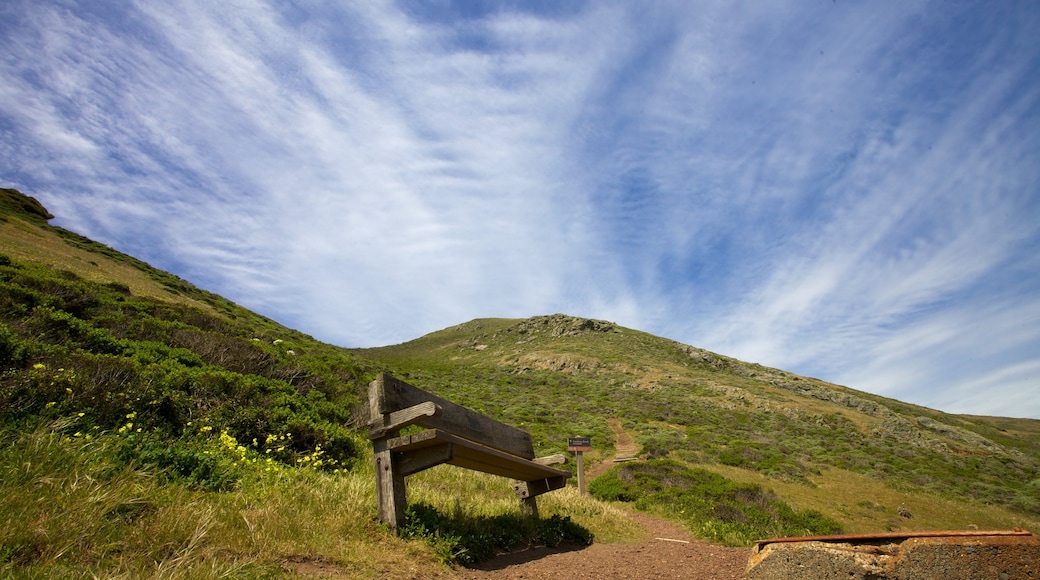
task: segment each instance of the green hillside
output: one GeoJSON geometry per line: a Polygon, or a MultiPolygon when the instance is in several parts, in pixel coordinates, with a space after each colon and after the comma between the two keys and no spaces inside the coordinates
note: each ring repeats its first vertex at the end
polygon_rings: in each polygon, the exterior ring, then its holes
{"type": "Polygon", "coordinates": [[[0,577],[142,577],[187,578],[293,576],[316,570],[350,578],[422,578],[453,575],[449,564],[471,562],[515,546],[629,537],[637,531],[618,511],[565,490],[543,504],[542,520],[521,517],[510,482],[469,473],[461,483],[451,469],[434,469],[414,477],[409,496],[415,507],[399,539],[377,521],[372,452],[367,438],[365,389],[377,371],[370,361],[287,328],[132,257],[46,222],[52,217],[38,202],[13,190],[0,190],[0,577]],[[471,498],[463,508],[456,490],[471,498]]]}
{"type": "Polygon", "coordinates": [[[394,347],[349,350],[322,343],[118,251],[47,223],[53,216],[35,200],[7,188],[0,191],[0,575],[19,577],[278,577],[316,570],[360,578],[453,576],[449,563],[468,563],[517,546],[565,541],[625,541],[641,533],[618,506],[662,513],[710,540],[742,546],[759,536],[911,529],[1040,527],[1040,421],[950,415],[730,358],[606,322],[560,315],[471,321],[394,347]],[[540,455],[564,451],[568,435],[591,436],[595,499],[579,496],[572,487],[543,496],[541,521],[521,519],[509,482],[443,465],[409,478],[409,502],[415,506],[400,539],[376,522],[371,450],[365,434],[365,386],[383,371],[530,432],[540,455]]]}
{"type": "Polygon", "coordinates": [[[547,453],[563,450],[568,434],[590,435],[596,450],[592,458],[609,459],[617,436],[609,424],[613,422],[634,438],[644,456],[674,459],[766,485],[799,486],[815,506],[855,530],[978,526],[976,521],[924,521],[897,516],[899,505],[881,505],[853,486],[846,497],[810,493],[843,478],[881,483],[898,493],[963,503],[981,514],[981,506],[1001,506],[1007,510],[1008,525],[1034,525],[1040,513],[1040,443],[1036,436],[1040,421],[951,415],[745,362],[601,321],[554,315],[522,320],[476,320],[396,346],[356,351],[421,384],[435,386],[440,394],[530,428],[547,453]]]}

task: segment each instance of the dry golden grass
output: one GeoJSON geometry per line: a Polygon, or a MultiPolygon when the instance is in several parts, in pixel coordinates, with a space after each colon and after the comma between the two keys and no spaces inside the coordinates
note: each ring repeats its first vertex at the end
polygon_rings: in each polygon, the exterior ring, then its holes
{"type": "Polygon", "coordinates": [[[154,298],[170,302],[188,304],[207,310],[212,310],[209,305],[174,293],[150,278],[139,269],[129,264],[94,254],[66,243],[60,236],[39,226],[19,220],[0,221],[0,253],[4,253],[17,260],[25,260],[45,264],[56,269],[70,271],[88,280],[104,283],[116,282],[126,285],[134,295],[154,298]]]}
{"type": "MultiPolygon", "coordinates": [[[[444,513],[454,513],[458,511],[468,516],[488,516],[519,512],[519,502],[513,491],[511,480],[447,465],[442,465],[407,478],[409,502],[426,502],[444,513]]],[[[643,530],[619,509],[609,504],[579,494],[576,485],[576,480],[572,479],[568,487],[538,497],[539,513],[541,517],[546,518],[557,515],[570,517],[573,521],[591,531],[598,542],[610,543],[634,541],[642,537],[643,530]]]]}
{"type": "Polygon", "coordinates": [[[1006,509],[998,506],[949,500],[929,493],[898,490],[875,478],[841,469],[828,469],[820,475],[811,477],[814,486],[771,480],[755,471],[715,464],[704,464],[692,466],[720,474],[734,481],[758,484],[767,489],[771,489],[793,507],[800,510],[813,509],[840,522],[846,533],[872,533],[898,530],[917,531],[968,529],[973,526],[979,529],[1010,529],[1019,527],[1033,531],[1040,530],[1040,519],[1006,509]],[[899,515],[899,508],[907,510],[913,517],[906,518],[899,515]]]}

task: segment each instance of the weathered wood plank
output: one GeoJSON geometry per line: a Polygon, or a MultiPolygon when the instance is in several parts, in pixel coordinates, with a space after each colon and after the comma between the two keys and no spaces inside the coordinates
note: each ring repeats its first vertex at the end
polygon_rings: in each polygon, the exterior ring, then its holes
{"type": "Polygon", "coordinates": [[[376,439],[384,437],[390,433],[398,431],[404,427],[419,423],[428,418],[440,416],[442,409],[433,402],[428,401],[411,407],[378,416],[372,419],[369,425],[370,429],[369,434],[369,439],[376,439]]]}
{"type": "Polygon", "coordinates": [[[569,477],[569,472],[536,463],[469,440],[438,429],[432,429],[418,433],[386,440],[387,447],[394,453],[404,453],[450,442],[454,447],[453,456],[447,463],[466,468],[519,480],[528,481],[562,476],[569,477]]]}
{"type": "Polygon", "coordinates": [[[558,465],[567,463],[567,456],[564,454],[554,454],[554,455],[538,458],[533,459],[533,461],[542,465],[558,465]]]}
{"type": "Polygon", "coordinates": [[[389,524],[392,530],[397,531],[404,522],[406,505],[406,497],[404,475],[396,464],[397,460],[394,454],[387,448],[385,439],[373,441],[375,460],[375,468],[378,508],[378,514],[380,521],[389,524]]]}
{"type": "Polygon", "coordinates": [[[517,481],[514,485],[514,491],[520,499],[532,498],[551,491],[565,487],[567,476],[559,476],[531,481],[517,481]]]}
{"type": "Polygon", "coordinates": [[[411,451],[407,453],[402,453],[398,461],[398,465],[402,475],[409,476],[424,470],[441,464],[450,462],[453,458],[454,448],[452,444],[446,443],[411,451]]]}
{"type": "Polygon", "coordinates": [[[373,384],[375,392],[370,391],[370,410],[374,419],[380,416],[411,407],[430,401],[441,408],[441,415],[437,417],[425,417],[415,423],[431,429],[438,429],[458,435],[469,440],[478,441],[487,446],[529,460],[535,457],[531,438],[526,432],[502,423],[415,387],[386,373],[380,373],[373,384]]]}

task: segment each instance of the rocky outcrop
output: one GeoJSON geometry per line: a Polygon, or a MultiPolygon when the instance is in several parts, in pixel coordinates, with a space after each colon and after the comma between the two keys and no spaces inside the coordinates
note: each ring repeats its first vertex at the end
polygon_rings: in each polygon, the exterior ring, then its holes
{"type": "Polygon", "coordinates": [[[576,336],[588,333],[599,332],[621,332],[616,324],[607,321],[581,318],[559,314],[544,316],[537,316],[522,321],[508,328],[506,332],[514,333],[519,336],[539,334],[543,334],[553,337],[576,336]]]}
{"type": "Polygon", "coordinates": [[[533,369],[563,372],[588,371],[601,367],[600,361],[591,358],[568,354],[553,354],[536,352],[525,355],[514,360],[513,364],[524,371],[533,369]]]}
{"type": "Polygon", "coordinates": [[[927,417],[921,416],[916,418],[917,424],[922,427],[949,439],[969,445],[980,449],[988,453],[999,453],[1006,454],[1007,450],[1003,447],[975,433],[965,429],[939,422],[927,417]]]}
{"type": "Polygon", "coordinates": [[[1011,455],[1018,455],[1016,451],[1007,449],[971,431],[920,416],[911,420],[881,404],[832,385],[819,384],[816,380],[756,364],[744,362],[687,345],[679,345],[679,349],[693,360],[719,370],[731,372],[736,375],[754,379],[801,396],[827,401],[881,420],[872,430],[874,436],[897,438],[909,445],[929,448],[942,452],[952,452],[948,444],[943,439],[963,444],[984,453],[1011,455]]]}
{"type": "Polygon", "coordinates": [[[746,579],[751,580],[900,580],[1021,579],[1040,577],[1040,538],[1032,534],[1014,535],[987,535],[985,531],[972,536],[856,539],[823,541],[775,542],[760,544],[749,559],[746,579]]]}

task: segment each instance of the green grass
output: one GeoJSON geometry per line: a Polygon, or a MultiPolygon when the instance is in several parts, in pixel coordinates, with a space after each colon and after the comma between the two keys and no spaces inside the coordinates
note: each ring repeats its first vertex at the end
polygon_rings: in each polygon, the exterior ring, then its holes
{"type": "Polygon", "coordinates": [[[699,464],[692,467],[711,471],[736,482],[758,485],[771,490],[796,509],[816,509],[826,516],[840,522],[846,533],[867,533],[902,530],[909,531],[960,530],[972,528],[983,529],[1012,529],[1018,527],[1036,532],[1040,527],[1040,517],[1012,510],[1005,507],[974,501],[955,500],[936,493],[910,487],[896,488],[879,479],[837,468],[827,469],[810,477],[811,484],[777,481],[752,470],[715,464],[699,464]],[[907,519],[899,514],[899,508],[903,508],[913,516],[907,519]]]}
{"type": "Polygon", "coordinates": [[[86,280],[73,273],[56,271],[38,264],[17,262],[0,256],[0,424],[16,425],[41,419],[73,418],[85,428],[112,430],[122,427],[127,417],[134,416],[136,427],[158,437],[157,447],[172,439],[190,447],[192,439],[210,437],[225,431],[246,446],[288,465],[321,452],[321,465],[330,469],[348,467],[365,441],[348,427],[354,422],[364,372],[354,358],[341,351],[242,311],[233,319],[184,304],[162,302],[130,295],[120,286],[86,280]]]}
{"type": "Polygon", "coordinates": [[[117,460],[127,433],[101,433],[91,437],[76,436],[66,424],[46,424],[26,433],[5,432],[0,450],[0,575],[7,577],[205,578],[228,577],[281,577],[294,567],[316,562],[345,576],[360,578],[420,578],[449,572],[448,564],[470,562],[490,556],[496,549],[590,539],[593,534],[614,542],[638,536],[639,531],[620,511],[567,490],[544,497],[540,522],[522,518],[509,480],[444,466],[408,479],[414,514],[403,538],[396,538],[375,517],[375,492],[370,453],[353,471],[336,473],[269,463],[262,455],[215,440],[206,451],[238,475],[234,488],[217,491],[201,490],[169,478],[160,470],[117,460]]]}
{"type": "Polygon", "coordinates": [[[563,451],[568,435],[590,436],[596,457],[611,457],[615,440],[607,420],[619,417],[646,454],[690,462],[752,469],[776,482],[810,483],[822,471],[837,468],[874,478],[893,488],[921,491],[953,500],[1002,506],[1019,513],[1040,515],[1036,491],[1040,474],[1040,440],[1035,435],[1040,420],[997,421],[953,416],[725,357],[606,323],[556,315],[523,320],[497,319],[474,320],[400,345],[355,351],[361,357],[378,361],[377,368],[389,370],[422,387],[532,432],[541,454],[563,451]]]}
{"type": "Polygon", "coordinates": [[[32,433],[9,439],[0,454],[0,571],[9,576],[40,577],[153,577],[188,578],[237,574],[248,568],[258,570],[255,558],[243,560],[219,554],[210,540],[218,523],[215,508],[182,488],[160,484],[151,473],[109,460],[116,442],[109,437],[71,438],[60,430],[41,428],[32,433]]]}
{"type": "Polygon", "coordinates": [[[605,501],[631,502],[639,509],[678,518],[700,537],[727,545],[749,546],[757,539],[776,537],[830,534],[841,532],[840,524],[815,510],[795,510],[773,493],[756,484],[739,484],[709,471],[689,468],[677,462],[665,460],[654,460],[645,462],[621,464],[594,480],[589,490],[594,496],[605,501]]]}

